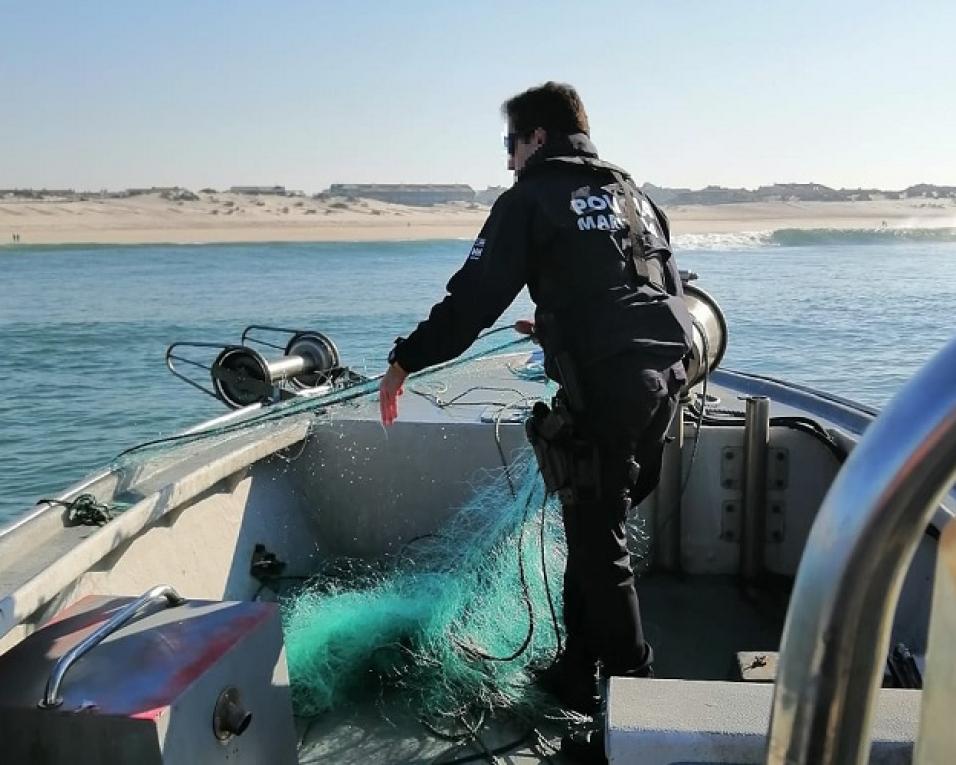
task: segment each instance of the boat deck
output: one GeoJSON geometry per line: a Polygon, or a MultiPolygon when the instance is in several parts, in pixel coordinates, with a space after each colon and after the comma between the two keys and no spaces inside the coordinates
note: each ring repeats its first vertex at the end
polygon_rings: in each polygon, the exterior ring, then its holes
{"type": "MultiPolygon", "coordinates": [[[[788,584],[784,579],[770,578],[757,590],[746,593],[732,576],[691,576],[652,574],[641,579],[638,586],[646,635],[655,649],[655,674],[662,678],[709,680],[738,680],[737,651],[777,651],[788,601],[788,584]]],[[[436,737],[401,704],[401,700],[378,695],[351,708],[300,721],[300,763],[355,765],[383,763],[445,763],[489,760],[486,753],[513,745],[498,755],[500,762],[523,764],[566,761],[558,752],[560,738],[576,724],[572,717],[562,720],[558,710],[541,709],[539,720],[515,720],[502,716],[482,728],[478,738],[456,744],[436,737]]]]}

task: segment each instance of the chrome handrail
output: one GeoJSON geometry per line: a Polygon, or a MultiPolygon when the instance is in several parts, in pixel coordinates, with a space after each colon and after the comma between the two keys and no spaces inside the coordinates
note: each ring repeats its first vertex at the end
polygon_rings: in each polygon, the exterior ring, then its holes
{"type": "Polygon", "coordinates": [[[59,693],[60,686],[67,672],[74,663],[108,636],[134,619],[142,608],[158,599],[165,599],[169,607],[183,604],[184,600],[170,585],[161,585],[153,588],[120,610],[107,621],[57,660],[47,682],[43,699],[38,704],[39,708],[50,709],[59,707],[62,703],[59,693]]]}
{"type": "Polygon", "coordinates": [[[943,497],[956,478],[956,337],[912,378],[870,427],[845,464],[828,493],[814,522],[798,572],[784,628],[770,727],[767,762],[776,765],[849,765],[866,762],[869,756],[871,710],[882,676],[893,619],[903,579],[915,550],[943,497]]]}

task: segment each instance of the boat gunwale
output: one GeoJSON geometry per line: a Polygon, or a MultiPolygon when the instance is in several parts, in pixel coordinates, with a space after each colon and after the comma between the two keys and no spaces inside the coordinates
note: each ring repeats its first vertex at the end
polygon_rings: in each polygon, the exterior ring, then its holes
{"type": "MultiPolygon", "coordinates": [[[[24,579],[7,591],[0,594],[0,639],[43,606],[52,601],[58,593],[113,551],[171,512],[205,493],[230,476],[307,438],[311,427],[311,418],[301,417],[284,423],[284,427],[275,429],[266,437],[261,436],[243,443],[229,443],[230,448],[199,466],[158,485],[115,519],[79,541],[54,562],[24,579]]],[[[53,505],[43,511],[55,510],[53,505]]],[[[25,532],[24,523],[18,529],[25,532]]],[[[36,521],[40,518],[36,516],[29,520],[36,521]]]]}
{"type": "MultiPolygon", "coordinates": [[[[123,542],[134,537],[169,512],[189,501],[230,475],[292,444],[308,438],[312,411],[291,412],[288,418],[280,417],[272,424],[282,424],[252,439],[242,439],[250,432],[239,430],[237,441],[213,442],[208,445],[211,460],[162,482],[114,521],[71,548],[64,558],[87,553],[89,546],[103,547],[101,540],[107,532],[113,540],[88,565],[93,565],[123,542]]],[[[735,370],[715,370],[711,381],[723,388],[739,393],[772,391],[779,394],[772,399],[782,405],[848,428],[850,442],[854,442],[876,415],[875,411],[865,406],[800,385],[735,370]]],[[[0,638],[44,603],[36,583],[53,569],[61,580],[64,576],[62,559],[46,569],[23,581],[0,600],[0,638]],[[28,614],[21,607],[11,614],[5,607],[28,584],[39,598],[28,614]]],[[[0,529],[0,541],[6,541],[13,532],[23,529],[47,513],[60,510],[54,505],[45,505],[0,529]]],[[[249,407],[204,421],[181,432],[183,436],[196,435],[227,420],[232,421],[263,407],[249,407]]],[[[956,487],[940,506],[927,533],[941,530],[946,523],[956,517],[956,487]]],[[[112,465],[91,475],[59,495],[66,500],[98,481],[121,472],[122,468],[112,465]]],[[[159,472],[172,471],[186,459],[197,457],[195,451],[184,455],[176,447],[164,455],[169,461],[159,472]]],[[[505,361],[517,357],[527,358],[527,353],[507,353],[485,358],[505,361]]]]}

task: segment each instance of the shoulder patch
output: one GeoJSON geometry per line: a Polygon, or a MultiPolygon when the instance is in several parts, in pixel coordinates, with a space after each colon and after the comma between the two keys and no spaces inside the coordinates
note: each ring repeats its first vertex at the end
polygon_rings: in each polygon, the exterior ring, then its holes
{"type": "Polygon", "coordinates": [[[475,241],[471,249],[468,259],[469,261],[474,260],[478,260],[482,256],[486,241],[485,238],[479,237],[475,241]]]}

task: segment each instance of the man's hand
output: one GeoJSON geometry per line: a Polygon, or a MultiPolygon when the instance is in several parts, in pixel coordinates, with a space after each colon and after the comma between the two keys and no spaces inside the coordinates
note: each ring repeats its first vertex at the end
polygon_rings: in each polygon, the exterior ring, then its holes
{"type": "Polygon", "coordinates": [[[536,344],[540,344],[535,334],[535,325],[533,321],[523,319],[515,322],[514,329],[519,333],[525,335],[530,335],[532,339],[536,344]]]}
{"type": "Polygon", "coordinates": [[[379,387],[381,419],[384,426],[390,426],[398,416],[398,398],[403,392],[403,384],[408,374],[398,363],[392,363],[381,380],[379,387]]]}

